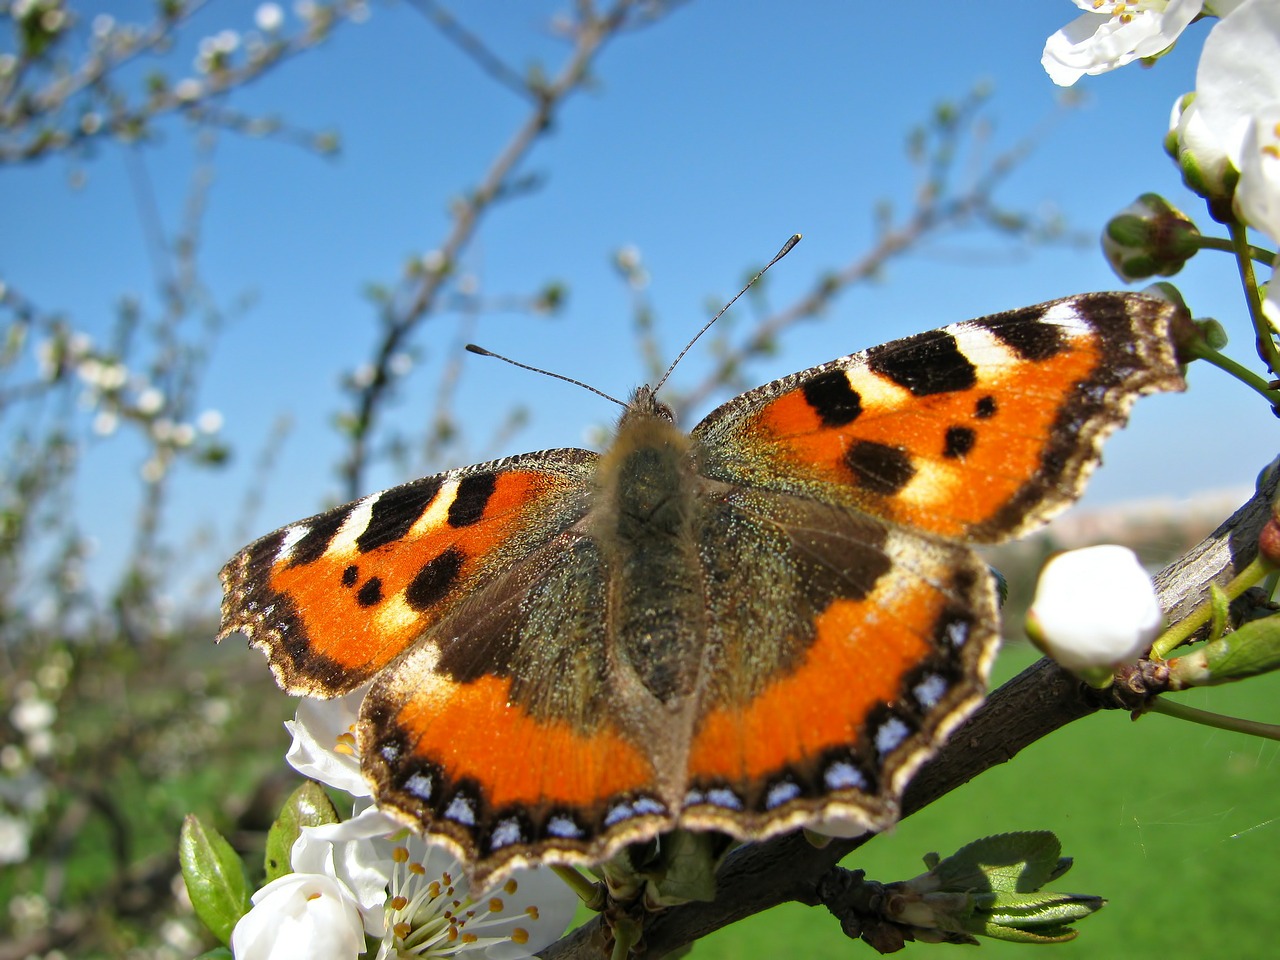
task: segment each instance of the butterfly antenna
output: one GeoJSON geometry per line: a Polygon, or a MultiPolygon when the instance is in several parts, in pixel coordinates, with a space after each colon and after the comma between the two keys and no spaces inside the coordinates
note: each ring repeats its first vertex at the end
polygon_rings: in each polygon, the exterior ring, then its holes
{"type": "Polygon", "coordinates": [[[781,259],[788,254],[801,239],[803,235],[797,233],[792,235],[773,258],[758,272],[754,275],[740,291],[712,318],[697,332],[671,364],[661,378],[653,388],[655,393],[660,389],[672,373],[677,365],[706,331],[753,285],[762,277],[765,272],[781,259]]]}
{"type": "Polygon", "coordinates": [[[626,403],[588,384],[573,378],[530,365],[519,362],[476,345],[468,343],[464,346],[467,351],[478,355],[495,358],[506,362],[516,367],[557,379],[583,388],[625,408],[626,403]]]}

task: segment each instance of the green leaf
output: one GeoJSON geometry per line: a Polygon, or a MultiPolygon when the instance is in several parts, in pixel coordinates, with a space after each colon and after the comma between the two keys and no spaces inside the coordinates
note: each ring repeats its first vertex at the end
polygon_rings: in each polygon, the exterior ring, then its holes
{"type": "Polygon", "coordinates": [[[227,947],[216,947],[196,957],[195,960],[232,960],[233,955],[227,947]]]}
{"type": "Polygon", "coordinates": [[[1103,898],[1095,896],[1046,892],[1031,894],[1014,894],[1006,893],[977,897],[979,911],[991,922],[1005,926],[1016,926],[1021,929],[1029,927],[1054,927],[1082,919],[1101,909],[1107,903],[1103,898]]]}
{"type": "Polygon", "coordinates": [[[1237,680],[1273,671],[1280,667],[1280,616],[1271,616],[1246,623],[1233,632],[1205,646],[1203,655],[1214,682],[1237,680]]]}
{"type": "Polygon", "coordinates": [[[238,921],[250,908],[250,894],[243,862],[230,845],[216,830],[206,827],[195,815],[188,815],[181,830],[179,852],[182,875],[191,901],[197,915],[207,928],[225,944],[229,944],[231,932],[238,921]]]}
{"type": "Polygon", "coordinates": [[[1061,862],[1061,845],[1055,835],[1048,831],[1029,831],[996,835],[972,842],[938,864],[934,870],[942,889],[953,890],[1032,893],[1065,870],[1061,862]]]}
{"type": "Polygon", "coordinates": [[[319,784],[308,780],[294,791],[283,806],[279,815],[268,831],[264,861],[266,883],[274,880],[291,872],[290,857],[292,847],[304,826],[315,826],[338,822],[339,817],[327,794],[319,784]]]}
{"type": "Polygon", "coordinates": [[[1069,927],[1060,927],[1034,931],[1025,930],[989,923],[974,931],[984,936],[1008,942],[1041,944],[1066,942],[1075,939],[1078,935],[1077,931],[1069,927]]]}

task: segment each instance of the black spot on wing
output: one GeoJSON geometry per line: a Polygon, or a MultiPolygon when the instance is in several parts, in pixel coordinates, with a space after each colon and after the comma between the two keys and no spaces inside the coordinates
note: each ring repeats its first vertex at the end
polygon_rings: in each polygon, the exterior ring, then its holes
{"type": "Polygon", "coordinates": [[[1047,360],[1061,352],[1066,346],[1066,338],[1062,328],[1058,325],[1041,322],[1038,318],[1028,318],[1020,315],[1014,319],[979,321],[1003,343],[1011,348],[1024,360],[1035,361],[1047,360]]]}
{"type": "Polygon", "coordinates": [[[976,434],[971,428],[960,426],[952,426],[946,431],[944,445],[943,456],[949,459],[956,459],[967,455],[973,448],[976,442],[976,434]]]}
{"type": "Polygon", "coordinates": [[[899,448],[870,441],[859,441],[851,446],[846,453],[844,459],[862,487],[872,492],[886,496],[896,494],[912,479],[916,471],[908,454],[899,448]]]}
{"type": "Polygon", "coordinates": [[[353,564],[347,566],[343,572],[341,581],[343,586],[348,588],[353,587],[358,581],[359,575],[359,571],[357,566],[353,564]]]}
{"type": "Polygon", "coordinates": [[[372,507],[369,523],[356,541],[357,550],[364,553],[400,540],[404,537],[438,493],[443,482],[439,476],[423,478],[385,491],[379,495],[372,507]]]}
{"type": "Polygon", "coordinates": [[[974,416],[979,419],[988,419],[994,416],[999,408],[993,395],[985,395],[977,400],[974,411],[974,416]]]}
{"type": "Polygon", "coordinates": [[[468,476],[459,481],[454,499],[449,508],[447,518],[450,525],[456,528],[472,525],[480,520],[489,501],[496,487],[497,478],[495,473],[482,473],[468,476]]]}
{"type": "Polygon", "coordinates": [[[466,556],[455,547],[452,546],[426,563],[406,589],[405,600],[413,610],[422,611],[439,602],[446,596],[458,578],[466,556]]]}
{"type": "Polygon", "coordinates": [[[377,605],[383,598],[381,579],[377,577],[372,577],[361,586],[356,595],[356,601],[360,606],[369,607],[377,605]]]}
{"type": "Polygon", "coordinates": [[[867,354],[869,368],[874,372],[889,379],[918,396],[970,389],[976,384],[976,372],[973,365],[960,350],[954,336],[943,330],[935,330],[872,349],[867,354]]]}
{"type": "Polygon", "coordinates": [[[806,402],[818,415],[825,427],[836,427],[845,425],[856,419],[862,412],[861,399],[858,393],[852,388],[844,371],[840,369],[834,369],[818,375],[803,384],[802,391],[806,402]]]}
{"type": "Polygon", "coordinates": [[[315,518],[308,522],[308,532],[294,544],[290,554],[289,567],[309,564],[319,560],[323,555],[349,515],[353,505],[347,505],[315,518]]]}

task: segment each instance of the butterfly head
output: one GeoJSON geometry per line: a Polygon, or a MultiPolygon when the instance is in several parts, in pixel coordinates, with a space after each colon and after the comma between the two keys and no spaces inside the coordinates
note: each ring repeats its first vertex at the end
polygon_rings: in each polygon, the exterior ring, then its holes
{"type": "Polygon", "coordinates": [[[656,421],[672,425],[676,424],[673,409],[657,398],[656,388],[646,385],[636,388],[631,396],[619,420],[618,427],[620,431],[637,422],[647,422],[656,421]]]}

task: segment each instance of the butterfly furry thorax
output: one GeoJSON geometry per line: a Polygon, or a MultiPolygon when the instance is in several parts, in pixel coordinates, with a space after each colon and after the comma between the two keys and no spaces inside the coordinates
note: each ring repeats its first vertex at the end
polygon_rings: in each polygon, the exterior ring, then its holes
{"type": "Polygon", "coordinates": [[[241,630],[263,649],[281,686],[295,694],[332,698],[370,682],[357,732],[363,768],[380,804],[453,848],[481,881],[532,862],[593,863],[676,826],[756,839],[806,825],[848,830],[881,829],[895,821],[900,797],[912,773],[981,700],[1000,629],[991,576],[970,545],[1004,540],[1035,527],[1077,497],[1105,436],[1121,423],[1137,394],[1183,388],[1168,329],[1176,310],[1164,301],[1133,294],[1088,294],[953,325],[832,361],[749,391],[716,409],[686,435],[647,386],[634,393],[604,454],[570,448],[526,454],[426,477],[287,526],[242,550],[225,568],[222,635],[241,630]]]}

